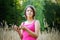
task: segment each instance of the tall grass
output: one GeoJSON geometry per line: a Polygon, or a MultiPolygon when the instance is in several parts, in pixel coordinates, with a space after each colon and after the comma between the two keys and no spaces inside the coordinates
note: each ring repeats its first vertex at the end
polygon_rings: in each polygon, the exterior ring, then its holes
{"type": "Polygon", "coordinates": [[[52,30],[50,29],[47,30],[49,31],[44,31],[41,33],[40,34],[38,39],[41,40],[60,40],[60,32],[56,29],[52,28],[52,30]]]}
{"type": "MultiPolygon", "coordinates": [[[[41,33],[39,33],[39,35],[38,40],[60,40],[60,32],[59,31],[54,29],[53,27],[52,30],[48,29],[48,31],[44,31],[41,33]]],[[[12,30],[3,30],[1,27],[0,30],[0,40],[20,40],[20,38],[17,32],[11,29],[12,30]]]]}

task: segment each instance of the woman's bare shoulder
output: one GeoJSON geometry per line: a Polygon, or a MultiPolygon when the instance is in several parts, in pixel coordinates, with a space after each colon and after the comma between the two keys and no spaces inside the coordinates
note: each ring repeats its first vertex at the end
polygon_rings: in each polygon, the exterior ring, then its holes
{"type": "Polygon", "coordinates": [[[35,23],[40,23],[39,20],[35,20],[35,23]]]}
{"type": "Polygon", "coordinates": [[[40,26],[40,24],[39,20],[36,20],[35,23],[36,26],[39,26],[38,29],[40,26]]]}

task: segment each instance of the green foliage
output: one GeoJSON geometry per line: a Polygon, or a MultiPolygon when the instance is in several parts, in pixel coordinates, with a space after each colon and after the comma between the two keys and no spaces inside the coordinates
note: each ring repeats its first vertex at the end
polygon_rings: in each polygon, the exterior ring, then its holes
{"type": "Polygon", "coordinates": [[[27,5],[33,5],[36,9],[36,14],[35,18],[39,20],[41,25],[41,27],[44,31],[44,25],[43,21],[44,15],[43,14],[44,6],[43,8],[44,2],[44,0],[36,0],[38,1],[32,0],[22,0],[22,2],[21,4],[21,0],[4,0],[4,4],[3,2],[4,5],[1,6],[5,6],[2,8],[4,8],[4,12],[0,12],[4,14],[1,16],[5,18],[1,19],[7,21],[8,24],[15,24],[19,26],[21,22],[25,20],[24,16],[23,18],[24,14],[24,10],[27,5]]]}
{"type": "MultiPolygon", "coordinates": [[[[27,5],[33,5],[36,9],[36,14],[35,19],[37,19],[41,22],[40,23],[41,28],[40,26],[41,30],[44,30],[44,19],[45,17],[47,24],[48,22],[49,27],[55,27],[55,23],[56,25],[56,26],[60,24],[60,20],[59,22],[60,18],[60,14],[59,9],[60,11],[60,5],[59,4],[55,4],[50,1],[44,0],[0,0],[0,21],[4,20],[7,21],[8,24],[15,24],[19,26],[21,23],[22,22],[26,20],[24,16],[24,10],[27,5]],[[58,23],[58,24],[57,25],[57,23],[58,23]]],[[[59,26],[58,27],[59,29],[59,26]]]]}
{"type": "Polygon", "coordinates": [[[60,8],[60,5],[56,3],[52,3],[51,1],[45,1],[45,7],[44,5],[45,10],[44,11],[44,15],[48,24],[50,28],[55,27],[53,28],[58,28],[59,31],[60,29],[60,20],[59,22],[60,18],[59,14],[60,16],[60,10],[59,12],[60,8]]]}
{"type": "MultiPolygon", "coordinates": [[[[21,8],[18,9],[17,6],[18,6],[16,2],[18,1],[15,0],[3,0],[1,4],[3,5],[0,6],[1,10],[0,14],[1,12],[1,17],[0,17],[2,22],[2,20],[8,21],[6,22],[9,24],[18,24],[16,25],[20,24],[23,18],[21,14],[23,9],[21,11],[21,8]],[[1,7],[2,7],[2,8],[1,9],[1,7]]],[[[20,7],[20,6],[19,5],[19,7],[20,7]]]]}

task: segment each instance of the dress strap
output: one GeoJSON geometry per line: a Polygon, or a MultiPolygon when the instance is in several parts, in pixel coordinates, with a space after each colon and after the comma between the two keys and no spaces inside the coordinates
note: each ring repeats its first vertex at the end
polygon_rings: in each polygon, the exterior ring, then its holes
{"type": "Polygon", "coordinates": [[[35,24],[35,19],[33,23],[35,24]]]}

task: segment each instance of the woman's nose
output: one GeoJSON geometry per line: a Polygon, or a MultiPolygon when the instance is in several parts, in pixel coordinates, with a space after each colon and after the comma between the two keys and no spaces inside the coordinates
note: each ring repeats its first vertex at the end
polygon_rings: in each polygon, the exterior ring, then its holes
{"type": "Polygon", "coordinates": [[[31,13],[31,11],[28,12],[31,13]]]}

